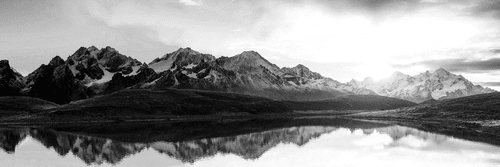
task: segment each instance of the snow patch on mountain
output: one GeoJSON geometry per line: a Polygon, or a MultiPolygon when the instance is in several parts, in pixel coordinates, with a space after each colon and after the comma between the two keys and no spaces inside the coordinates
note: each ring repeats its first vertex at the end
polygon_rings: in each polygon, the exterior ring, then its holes
{"type": "Polygon", "coordinates": [[[173,62],[172,60],[162,60],[158,62],[156,62],[154,63],[149,65],[149,68],[152,68],[155,72],[159,73],[171,69],[173,62]]]}

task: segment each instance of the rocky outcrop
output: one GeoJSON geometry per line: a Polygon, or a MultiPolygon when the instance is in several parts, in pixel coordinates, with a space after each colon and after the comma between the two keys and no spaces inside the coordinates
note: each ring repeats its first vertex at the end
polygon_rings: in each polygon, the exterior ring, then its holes
{"type": "Polygon", "coordinates": [[[203,54],[193,50],[192,49],[188,47],[189,48],[181,48],[174,52],[165,55],[161,58],[157,58],[150,63],[149,64],[149,68],[151,68],[158,73],[160,73],[168,70],[177,68],[178,67],[186,67],[188,68],[196,66],[203,63],[212,62],[216,59],[214,56],[207,54],[203,54]]]}
{"type": "Polygon", "coordinates": [[[368,78],[361,82],[356,81],[352,81],[349,83],[355,86],[372,90],[379,95],[398,98],[419,103],[433,99],[436,100],[448,99],[473,95],[477,94],[490,93],[495,92],[494,90],[477,85],[475,85],[461,75],[456,75],[442,68],[441,68],[432,73],[428,71],[414,76],[407,75],[400,72],[396,72],[389,78],[376,82],[368,78]]]}
{"type": "Polygon", "coordinates": [[[29,91],[28,95],[33,97],[37,97],[46,100],[60,104],[68,103],[71,101],[87,98],[88,96],[87,89],[83,85],[73,74],[68,64],[66,64],[59,56],[55,56],[47,65],[44,64],[27,76],[27,82],[29,87],[29,91]]]}
{"type": "Polygon", "coordinates": [[[95,93],[99,94],[102,93],[106,94],[114,92],[131,87],[135,85],[145,84],[148,83],[153,82],[161,76],[153,70],[154,69],[148,68],[146,64],[145,66],[143,66],[137,71],[137,75],[125,76],[121,73],[115,73],[112,78],[112,80],[104,84],[104,87],[102,91],[98,91],[95,93]]]}
{"type": "Polygon", "coordinates": [[[10,65],[8,60],[1,60],[0,63],[0,96],[8,96],[19,95],[21,90],[26,87],[25,80],[24,82],[24,77],[13,69],[10,65]]]}
{"type": "MultiPolygon", "coordinates": [[[[60,104],[68,103],[75,100],[84,99],[100,93],[119,90],[132,85],[131,82],[135,84],[148,81],[149,74],[155,74],[149,69],[143,69],[140,76],[136,76],[140,71],[141,62],[121,54],[117,51],[109,46],[101,49],[92,46],[87,48],[81,47],[65,61],[59,56],[54,57],[47,65],[44,64],[27,76],[26,81],[29,96],[36,97],[60,104]],[[134,81],[128,81],[123,83],[125,86],[114,84],[109,84],[117,87],[108,87],[102,84],[112,80],[114,75],[119,76],[134,76],[134,81]],[[98,84],[95,86],[90,86],[94,84],[98,84]]],[[[114,83],[118,83],[122,81],[118,76],[114,83]]]]}
{"type": "Polygon", "coordinates": [[[70,68],[73,73],[78,79],[83,81],[84,84],[91,85],[94,83],[102,83],[106,82],[110,80],[114,74],[118,73],[126,75],[135,75],[137,71],[140,67],[142,63],[135,59],[126,56],[121,54],[113,48],[109,47],[98,49],[94,46],[92,46],[87,48],[83,47],[79,48],[75,53],[68,57],[67,62],[70,68]]]}

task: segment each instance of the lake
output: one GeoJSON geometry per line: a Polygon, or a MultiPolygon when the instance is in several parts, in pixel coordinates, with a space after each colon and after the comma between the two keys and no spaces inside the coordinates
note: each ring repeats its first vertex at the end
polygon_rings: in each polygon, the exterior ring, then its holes
{"type": "Polygon", "coordinates": [[[0,127],[0,166],[32,166],[63,167],[70,166],[233,166],[237,167],[244,166],[373,166],[424,166],[428,167],[457,166],[500,166],[500,147],[493,144],[466,140],[459,137],[424,131],[391,123],[338,119],[285,119],[281,120],[231,120],[203,122],[187,122],[119,124],[69,125],[26,127],[0,127]]]}

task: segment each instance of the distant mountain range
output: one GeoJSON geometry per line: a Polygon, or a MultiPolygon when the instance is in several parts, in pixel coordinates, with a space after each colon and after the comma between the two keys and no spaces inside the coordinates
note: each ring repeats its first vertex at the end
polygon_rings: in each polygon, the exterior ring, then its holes
{"type": "Polygon", "coordinates": [[[415,102],[421,102],[433,99],[445,99],[494,92],[494,90],[473,84],[462,76],[453,74],[443,69],[439,69],[432,73],[427,72],[414,76],[410,76],[398,72],[389,78],[376,83],[370,78],[360,81],[354,81],[343,83],[311,71],[305,66],[300,64],[295,67],[289,68],[285,67],[281,68],[270,62],[254,51],[246,51],[232,57],[221,57],[217,58],[209,54],[203,54],[189,48],[182,48],[158,58],[147,64],[121,54],[111,47],[99,49],[92,46],[87,48],[81,47],[73,54],[64,60],[58,56],[54,57],[47,65],[43,64],[37,69],[25,77],[15,71],[5,59],[0,62],[0,96],[23,95],[40,98],[60,104],[91,97],[102,94],[107,94],[125,89],[162,89],[166,88],[208,90],[237,93],[263,97],[279,100],[304,101],[330,100],[341,96],[352,95],[378,95],[398,98],[415,102]]]}
{"type": "Polygon", "coordinates": [[[414,76],[407,75],[400,72],[393,73],[389,78],[376,82],[371,78],[367,78],[362,81],[357,81],[353,80],[349,83],[357,87],[369,89],[374,91],[379,95],[398,98],[419,103],[430,100],[436,100],[449,99],[473,95],[496,92],[489,88],[485,88],[480,85],[475,85],[461,75],[456,75],[442,68],[440,68],[432,73],[428,71],[414,76]]]}

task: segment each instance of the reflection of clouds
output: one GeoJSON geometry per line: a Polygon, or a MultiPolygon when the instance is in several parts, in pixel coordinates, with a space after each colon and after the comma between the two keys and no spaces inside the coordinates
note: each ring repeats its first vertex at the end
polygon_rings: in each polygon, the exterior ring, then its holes
{"type": "Polygon", "coordinates": [[[403,146],[404,147],[417,148],[421,148],[427,146],[434,143],[432,140],[426,140],[422,138],[417,137],[412,135],[410,135],[393,142],[391,145],[397,147],[403,146]]]}
{"type": "MultiPolygon", "coordinates": [[[[500,147],[476,142],[472,142],[400,126],[394,126],[382,128],[366,129],[311,126],[285,128],[233,136],[174,142],[157,142],[141,144],[137,143],[123,143],[106,139],[87,137],[78,135],[60,134],[56,136],[39,132],[36,138],[29,137],[18,150],[15,157],[24,162],[20,163],[13,159],[6,159],[2,164],[26,164],[25,160],[32,160],[58,166],[79,166],[84,165],[77,158],[82,158],[80,154],[73,156],[60,156],[47,147],[67,147],[74,148],[79,145],[79,150],[71,150],[71,152],[92,154],[96,162],[103,162],[105,157],[124,158],[117,166],[251,166],[382,166],[386,167],[415,166],[424,166],[428,167],[439,166],[498,166],[500,161],[500,147]],[[75,164],[70,165],[59,162],[70,162],[75,164]],[[39,156],[34,159],[33,154],[39,156]],[[47,157],[52,158],[50,162],[47,157]]],[[[111,166],[114,164],[102,163],[102,166],[111,166]]],[[[3,160],[2,154],[0,154],[0,160],[3,160]]],[[[27,166],[41,166],[32,164],[27,166]]]]}
{"type": "Polygon", "coordinates": [[[370,148],[377,149],[382,149],[393,142],[393,139],[389,136],[385,134],[382,134],[376,131],[365,137],[358,140],[355,144],[359,146],[372,147],[370,148]]]}
{"type": "Polygon", "coordinates": [[[411,167],[424,166],[429,167],[456,166],[460,167],[479,166],[498,166],[497,160],[500,155],[500,148],[492,145],[451,138],[445,136],[409,128],[398,126],[392,127],[360,130],[340,129],[324,135],[315,140],[311,141],[303,147],[297,147],[293,145],[281,144],[264,154],[258,159],[254,161],[247,161],[232,155],[218,155],[213,158],[196,162],[191,166],[307,166],[370,166],[399,167],[403,165],[411,167]]]}

